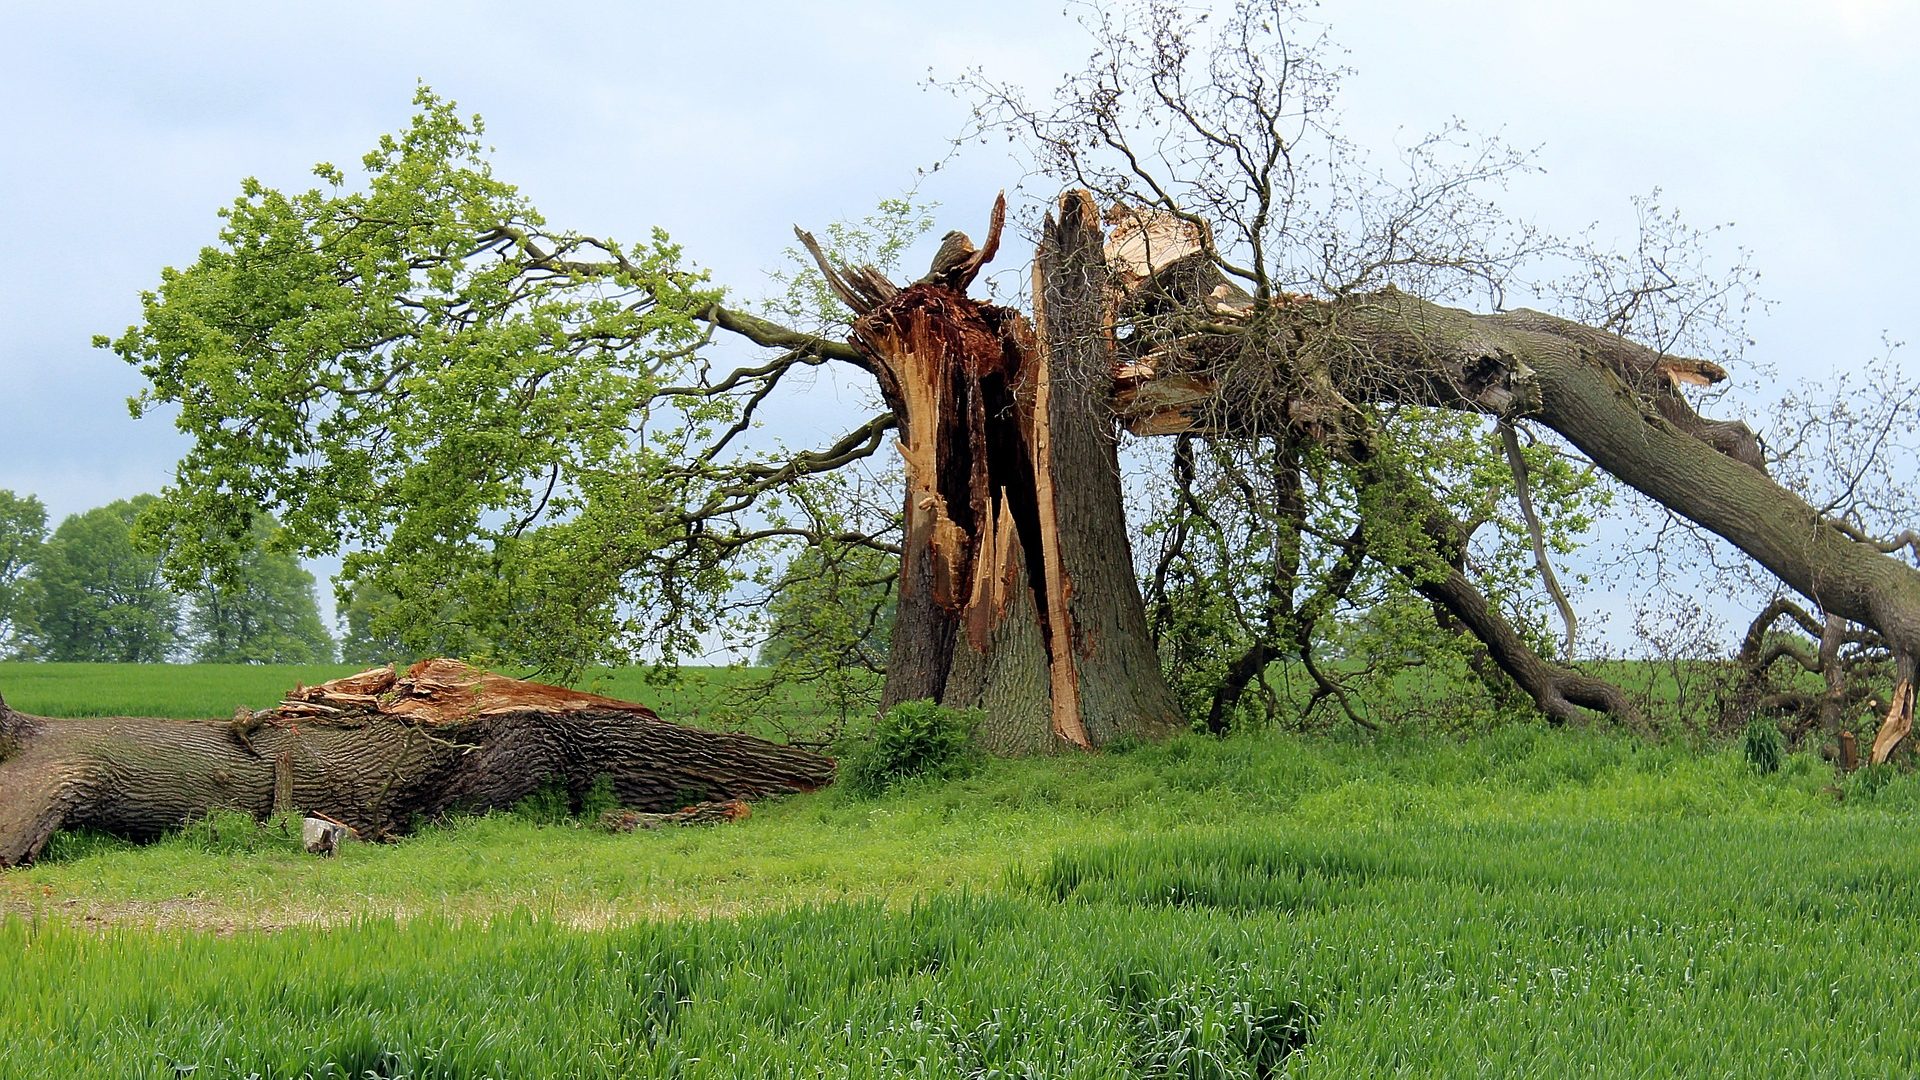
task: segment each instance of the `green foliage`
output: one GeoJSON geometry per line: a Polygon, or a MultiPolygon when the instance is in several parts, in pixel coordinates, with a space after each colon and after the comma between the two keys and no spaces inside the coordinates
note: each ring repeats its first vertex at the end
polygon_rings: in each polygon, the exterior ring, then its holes
{"type": "Polygon", "coordinates": [[[1779,771],[1784,753],[1783,740],[1777,721],[1769,716],[1756,716],[1747,726],[1744,733],[1743,750],[1748,761],[1762,774],[1779,771]]]}
{"type": "Polygon", "coordinates": [[[300,819],[297,815],[280,816],[263,823],[249,814],[235,810],[216,810],[188,824],[162,841],[166,848],[216,856],[252,855],[275,851],[302,851],[300,819]]]}
{"type": "Polygon", "coordinates": [[[34,865],[46,866],[79,861],[102,855],[130,850],[135,846],[132,841],[108,834],[85,830],[63,830],[53,836],[34,865]]]}
{"type": "Polygon", "coordinates": [[[554,826],[568,823],[572,817],[570,796],[564,780],[558,777],[548,777],[540,783],[536,790],[515,803],[510,812],[515,817],[530,824],[542,826],[554,826]]]}
{"type": "Polygon", "coordinates": [[[464,631],[464,622],[445,609],[437,632],[427,633],[417,627],[408,632],[407,609],[397,596],[370,579],[344,583],[339,591],[346,605],[339,610],[344,633],[339,645],[342,661],[369,667],[439,656],[458,658],[485,653],[487,649],[464,631]],[[402,635],[411,632],[411,641],[402,635]]]}
{"type": "Polygon", "coordinates": [[[1170,985],[1150,970],[1126,971],[1117,976],[1108,997],[1131,1020],[1134,1062],[1140,1076],[1227,1080],[1245,1076],[1266,1077],[1309,1041],[1312,1018],[1307,1008],[1242,964],[1240,969],[1170,985]]]}
{"type": "Polygon", "coordinates": [[[180,600],[163,579],[159,560],[135,543],[133,521],[156,500],[144,495],[71,516],[62,522],[41,551],[33,573],[39,607],[37,618],[47,659],[58,661],[152,662],[166,660],[175,649],[179,636],[180,600]]]}
{"type": "Polygon", "coordinates": [[[324,627],[314,593],[314,578],[293,556],[277,548],[278,526],[269,515],[257,516],[247,542],[227,562],[228,573],[208,573],[189,598],[186,634],[194,663],[305,664],[332,662],[335,645],[324,627]]]}
{"type": "Polygon", "coordinates": [[[576,818],[588,822],[597,822],[604,813],[622,808],[614,789],[611,777],[605,774],[596,776],[585,792],[581,794],[576,818]]]}
{"type": "MultiPolygon", "coordinates": [[[[870,266],[894,276],[906,249],[933,229],[936,204],[918,201],[913,193],[881,200],[874,213],[857,222],[838,221],[827,224],[822,249],[844,266],[870,266]]],[[[774,271],[771,276],[781,291],[767,303],[767,312],[793,326],[836,338],[844,338],[851,329],[850,312],[819,271],[811,256],[796,246],[784,250],[788,268],[774,271]]]]}
{"type": "Polygon", "coordinates": [[[758,657],[763,666],[815,667],[856,665],[873,670],[884,668],[895,612],[893,590],[898,570],[898,556],[861,545],[818,545],[803,549],[785,568],[769,606],[770,625],[758,657]]]}
{"type": "Polygon", "coordinates": [[[765,637],[759,651],[759,663],[767,670],[755,695],[761,702],[790,696],[798,689],[831,704],[836,714],[835,731],[854,718],[874,714],[890,645],[896,607],[894,591],[899,557],[864,545],[828,542],[803,548],[787,565],[767,605],[765,637]]]}
{"type": "Polygon", "coordinates": [[[32,659],[36,652],[38,586],[32,573],[46,539],[46,513],[43,504],[33,495],[20,496],[0,488],[0,659],[32,659]]]}
{"type": "MultiPolygon", "coordinates": [[[[1362,463],[1340,461],[1294,436],[1177,442],[1168,468],[1175,482],[1143,531],[1153,550],[1145,593],[1150,623],[1169,680],[1196,726],[1217,731],[1274,722],[1303,726],[1352,713],[1369,724],[1417,722],[1449,729],[1479,727],[1524,701],[1508,680],[1486,664],[1473,667],[1478,647],[1421,589],[1461,566],[1472,584],[1515,625],[1529,645],[1549,658],[1564,650],[1537,582],[1530,538],[1518,511],[1513,475],[1498,433],[1488,421],[1443,410],[1368,406],[1348,421],[1367,430],[1370,452],[1362,463]],[[1412,675],[1443,691],[1426,699],[1405,693],[1412,675]]],[[[1543,439],[1521,447],[1529,484],[1550,553],[1570,553],[1608,496],[1594,472],[1543,439]]]]}
{"type": "Polygon", "coordinates": [[[839,756],[837,784],[858,795],[878,796],[901,782],[914,778],[949,779],[968,775],[978,769],[984,757],[974,741],[974,732],[985,716],[978,711],[944,708],[930,701],[914,701],[897,704],[878,719],[869,733],[852,741],[851,748],[839,756]]]}
{"type": "Polygon", "coordinates": [[[603,774],[596,777],[586,789],[576,793],[560,777],[549,777],[540,784],[534,792],[519,800],[510,811],[512,817],[528,824],[547,827],[597,822],[603,813],[621,808],[610,777],[603,774]]]}
{"type": "Polygon", "coordinates": [[[289,195],[250,180],[224,213],[219,242],[143,297],[143,321],[108,345],[149,381],[134,412],[173,403],[192,445],[146,522],[182,583],[228,570],[260,507],[280,516],[289,549],[305,555],[346,549],[345,589],[365,581],[400,600],[387,630],[420,653],[439,640],[449,614],[497,657],[563,666],[649,644],[675,655],[707,629],[702,614],[735,586],[722,529],[701,529],[682,511],[710,503],[724,477],[698,462],[703,438],[735,415],[729,398],[696,394],[655,401],[667,381],[698,373],[703,330],[695,318],[717,299],[661,233],[633,246],[545,231],[542,217],[482,159],[481,126],[423,87],[414,123],[364,157],[362,187],[330,164],[315,167],[322,187],[289,195]]]}

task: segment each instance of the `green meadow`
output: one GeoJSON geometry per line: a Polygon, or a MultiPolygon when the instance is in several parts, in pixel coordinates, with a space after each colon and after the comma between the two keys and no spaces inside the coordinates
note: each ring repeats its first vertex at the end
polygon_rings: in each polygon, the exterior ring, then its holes
{"type": "MultiPolygon", "coordinates": [[[[1920,1072],[1920,1045],[1904,1006],[1920,997],[1920,849],[1911,843],[1920,779],[1882,768],[1840,777],[1810,754],[1761,775],[1737,749],[1511,724],[1474,737],[1248,734],[1049,761],[999,761],[962,780],[912,783],[872,800],[837,790],[761,804],[739,825],[618,835],[528,811],[442,822],[394,845],[352,845],[332,861],[301,855],[288,825],[217,817],[143,849],[106,837],[62,836],[42,864],[0,874],[0,1077],[660,1077],[1901,1076],[1920,1072]]],[[[220,715],[234,704],[160,686],[188,669],[105,671],[121,688],[74,693],[71,709],[220,715]]],[[[660,699],[619,672],[595,687],[725,712],[737,673],[695,676],[660,699]]],[[[56,713],[58,671],[38,685],[4,667],[0,689],[17,708],[56,713]]],[[[289,672],[260,669],[262,696],[237,703],[270,704],[289,672]]],[[[214,696],[241,692],[204,671],[214,696]]]]}

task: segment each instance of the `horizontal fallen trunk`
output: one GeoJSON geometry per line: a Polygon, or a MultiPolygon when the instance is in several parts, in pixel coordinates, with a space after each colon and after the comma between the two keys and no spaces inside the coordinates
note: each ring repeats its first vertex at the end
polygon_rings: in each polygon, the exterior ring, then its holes
{"type": "Polygon", "coordinates": [[[555,782],[577,799],[602,776],[622,805],[643,812],[669,812],[700,801],[754,798],[813,790],[833,781],[833,762],[820,755],[739,734],[711,732],[671,724],[635,703],[487,674],[450,660],[419,663],[402,675],[386,667],[316,687],[300,687],[275,709],[219,721],[136,718],[52,719],[11,712],[0,702],[0,867],[30,863],[59,829],[91,829],[145,841],[222,807],[264,816],[277,809],[323,814],[372,839],[402,833],[418,818],[504,808],[555,782]]]}
{"type": "MultiPolygon", "coordinates": [[[[1768,477],[1758,441],[1745,424],[1701,418],[1680,394],[1680,386],[1717,383],[1727,373],[1710,362],[1670,356],[1592,327],[1526,309],[1482,315],[1429,302],[1396,290],[1326,299],[1285,295],[1259,302],[1225,281],[1211,261],[1202,232],[1165,214],[1122,212],[1109,252],[1126,305],[1128,350],[1114,371],[1113,409],[1128,428],[1140,434],[1289,432],[1339,452],[1368,440],[1363,403],[1392,402],[1475,412],[1549,427],[1605,471],[1658,503],[1730,541],[1829,615],[1853,620],[1877,632],[1896,656],[1899,677],[1910,677],[1920,661],[1920,572],[1826,515],[1768,477]]],[[[1552,698],[1527,687],[1550,713],[1552,698]]]]}

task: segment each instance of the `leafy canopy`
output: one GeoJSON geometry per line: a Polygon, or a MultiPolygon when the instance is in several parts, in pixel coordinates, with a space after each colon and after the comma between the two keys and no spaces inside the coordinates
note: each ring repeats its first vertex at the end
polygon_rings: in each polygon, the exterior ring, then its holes
{"type": "Polygon", "coordinates": [[[332,662],[335,645],[324,625],[314,596],[314,578],[292,555],[276,547],[277,524],[264,515],[256,519],[252,545],[242,552],[230,574],[210,575],[191,597],[185,631],[193,661],[203,663],[308,664],[332,662]]]}
{"type": "Polygon", "coordinates": [[[0,489],[0,659],[30,658],[35,651],[35,608],[37,601],[37,586],[31,574],[46,538],[46,512],[43,504],[33,495],[22,496],[0,489]]]}
{"type": "MultiPolygon", "coordinates": [[[[229,576],[261,511],[280,517],[288,549],[305,554],[347,550],[342,598],[363,585],[392,598],[368,632],[420,647],[454,636],[535,666],[569,666],[653,649],[670,658],[694,646],[743,574],[728,557],[755,540],[792,534],[760,497],[814,465],[767,459],[728,446],[743,425],[749,393],[779,376],[710,378],[704,352],[720,299],[661,232],[636,245],[548,230],[539,213],[483,160],[482,124],[422,87],[412,125],[364,156],[362,185],[331,164],[314,168],[321,186],[289,195],[250,179],[225,211],[219,242],[143,297],[143,321],[106,345],[141,370],[151,386],[130,404],[136,415],[171,404],[194,444],[145,522],[177,580],[191,581],[203,567],[229,576]]],[[[850,443],[871,453],[878,427],[850,443]]]]}
{"type": "Polygon", "coordinates": [[[161,662],[169,659],[179,636],[180,598],[165,585],[158,560],[135,543],[133,521],[155,500],[145,495],[70,516],[60,524],[41,552],[34,571],[38,597],[37,621],[44,641],[45,657],[54,661],[161,662]]]}

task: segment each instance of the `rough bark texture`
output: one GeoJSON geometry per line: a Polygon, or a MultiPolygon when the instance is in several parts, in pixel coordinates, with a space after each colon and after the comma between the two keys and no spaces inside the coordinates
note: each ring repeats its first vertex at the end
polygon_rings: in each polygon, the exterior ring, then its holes
{"type": "Polygon", "coordinates": [[[1098,747],[1123,737],[1156,738],[1182,725],[1151,644],[1127,540],[1116,454],[1117,431],[1107,400],[1113,364],[1112,309],[1097,213],[1084,195],[1075,195],[1048,221],[1035,269],[1036,327],[1016,312],[971,300],[964,289],[997,246],[1005,206],[998,204],[986,244],[976,252],[963,235],[951,234],[928,277],[899,290],[873,272],[821,264],[831,284],[861,314],[852,337],[898,420],[907,481],[901,586],[883,705],[922,697],[988,712],[983,738],[996,751],[1014,753],[1098,747]]]}
{"type": "Polygon", "coordinates": [[[13,713],[0,704],[0,867],[29,862],[61,828],[87,828],[147,840],[221,807],[266,816],[280,800],[289,808],[339,819],[370,839],[401,832],[418,816],[506,807],[556,780],[576,797],[605,775],[623,806],[664,813],[701,800],[751,798],[811,790],[832,782],[834,765],[824,757],[742,735],[703,731],[668,723],[638,704],[478,672],[454,661],[427,661],[400,675],[387,668],[295,692],[276,709],[219,722],[144,718],[50,719],[13,713]]]}
{"type": "Polygon", "coordinates": [[[1076,685],[1071,703],[1055,685],[1056,731],[1069,726],[1063,709],[1077,704],[1082,728],[1093,745],[1103,745],[1122,735],[1160,736],[1183,724],[1150,640],[1129,540],[1117,456],[1117,427],[1111,415],[1110,394],[1116,358],[1114,293],[1099,210],[1085,192],[1072,192],[1061,200],[1057,217],[1049,217],[1035,267],[1034,301],[1040,340],[1043,425],[1038,433],[1044,542],[1051,540],[1046,584],[1057,593],[1049,609],[1066,608],[1066,617],[1053,619],[1055,679],[1068,672],[1076,685]]]}

